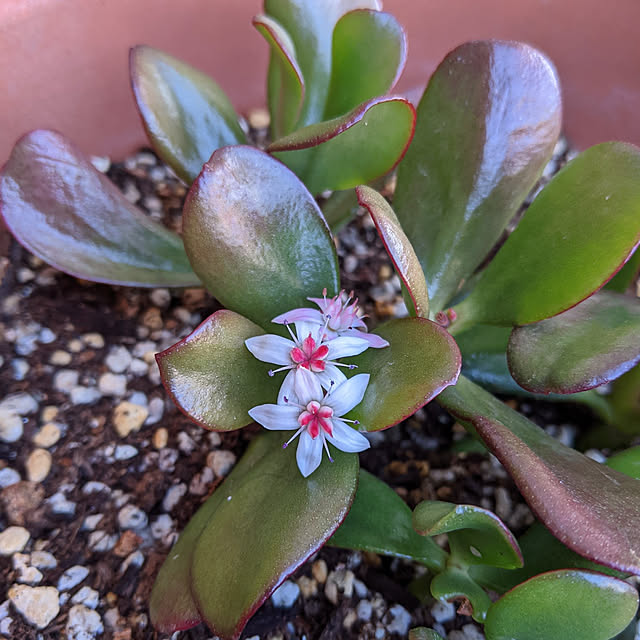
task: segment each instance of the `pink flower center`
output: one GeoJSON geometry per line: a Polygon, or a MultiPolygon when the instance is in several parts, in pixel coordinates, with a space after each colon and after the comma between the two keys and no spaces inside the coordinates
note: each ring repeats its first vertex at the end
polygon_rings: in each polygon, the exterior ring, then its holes
{"type": "Polygon", "coordinates": [[[298,416],[298,422],[301,427],[306,427],[309,433],[314,440],[320,433],[321,428],[330,436],[332,436],[332,425],[330,419],[333,415],[333,410],[331,407],[322,405],[316,401],[310,401],[307,405],[305,410],[298,416]]]}
{"type": "Polygon", "coordinates": [[[310,334],[306,339],[302,341],[301,345],[293,348],[290,352],[290,357],[293,363],[300,367],[302,367],[316,373],[325,371],[325,360],[329,351],[328,346],[320,344],[319,347],[310,334]]]}

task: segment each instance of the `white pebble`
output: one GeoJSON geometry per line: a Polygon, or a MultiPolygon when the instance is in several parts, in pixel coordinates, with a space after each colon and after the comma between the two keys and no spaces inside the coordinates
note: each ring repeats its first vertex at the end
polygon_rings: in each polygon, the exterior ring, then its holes
{"type": "Polygon", "coordinates": [[[124,445],[116,445],[114,453],[114,459],[119,461],[126,460],[130,459],[138,455],[138,451],[135,446],[130,445],[126,444],[124,445]]]}
{"type": "Polygon", "coordinates": [[[131,566],[138,568],[144,563],[144,554],[138,550],[131,553],[123,562],[120,567],[119,572],[122,574],[131,566]]]}
{"type": "Polygon", "coordinates": [[[82,341],[89,347],[93,349],[100,349],[104,348],[105,344],[104,338],[101,334],[97,333],[88,333],[81,336],[82,341]]]}
{"type": "Polygon", "coordinates": [[[51,365],[58,366],[66,366],[70,364],[72,360],[72,356],[67,352],[63,350],[55,350],[51,355],[49,361],[51,365]]]}
{"type": "Polygon", "coordinates": [[[225,450],[214,450],[207,455],[206,465],[212,468],[217,477],[222,477],[228,474],[235,463],[237,457],[231,451],[225,450]]]}
{"type": "Polygon", "coordinates": [[[112,373],[121,373],[125,371],[131,363],[132,357],[128,350],[122,346],[118,346],[111,349],[109,353],[105,359],[105,363],[112,373]]]}
{"type": "Polygon", "coordinates": [[[8,411],[23,416],[35,413],[38,409],[38,404],[34,397],[27,393],[23,392],[7,396],[0,404],[0,411],[8,411]]]}
{"type": "Polygon", "coordinates": [[[32,587],[25,585],[13,585],[8,592],[8,596],[15,608],[24,618],[28,623],[40,629],[44,628],[59,614],[59,593],[55,588],[50,586],[42,587],[32,587]]]}
{"type": "Polygon", "coordinates": [[[52,465],[52,456],[46,449],[36,448],[31,452],[26,461],[25,467],[29,481],[34,482],[42,482],[48,475],[52,465]]]}
{"type": "Polygon", "coordinates": [[[23,436],[23,424],[22,419],[18,413],[5,409],[0,409],[0,440],[7,443],[17,442],[23,436]]]}
{"type": "Polygon", "coordinates": [[[150,400],[148,408],[149,415],[145,422],[145,425],[150,425],[155,424],[160,421],[163,415],[164,411],[164,403],[163,398],[155,397],[150,400]]]}
{"type": "Polygon", "coordinates": [[[60,491],[59,491],[46,499],[51,509],[54,514],[71,516],[75,514],[76,504],[66,498],[64,494],[60,491]]]}
{"type": "Polygon", "coordinates": [[[300,594],[300,588],[296,583],[290,580],[286,580],[273,592],[271,599],[274,606],[280,608],[291,608],[298,598],[300,594]]]}
{"type": "Polygon", "coordinates": [[[118,512],[118,522],[121,529],[137,529],[145,527],[148,521],[146,513],[136,506],[131,504],[127,504],[118,512]]]}
{"type": "Polygon", "coordinates": [[[74,604],[81,604],[91,609],[95,609],[99,602],[99,592],[87,586],[84,586],[72,597],[71,602],[74,604]]]}
{"type": "Polygon", "coordinates": [[[356,611],[359,619],[363,621],[370,621],[372,614],[372,609],[371,602],[367,600],[361,600],[358,604],[356,611]]]}
{"type": "Polygon", "coordinates": [[[40,330],[38,337],[38,341],[42,344],[50,344],[54,342],[57,337],[55,333],[50,329],[45,327],[40,330]]]}
{"type": "Polygon", "coordinates": [[[205,495],[209,489],[209,485],[214,481],[214,471],[209,467],[205,466],[200,472],[193,476],[189,486],[189,492],[194,495],[205,495]]]}
{"type": "Polygon", "coordinates": [[[140,391],[135,391],[129,396],[128,401],[134,404],[138,405],[142,407],[148,407],[148,400],[146,394],[140,391]]]}
{"type": "Polygon", "coordinates": [[[4,468],[0,469],[0,489],[13,485],[20,481],[21,477],[19,473],[15,470],[9,467],[4,468]]]}
{"type": "Polygon", "coordinates": [[[97,513],[98,514],[93,514],[86,516],[84,520],[82,525],[81,530],[86,531],[94,531],[95,529],[103,518],[103,514],[97,513]]]}
{"type": "Polygon", "coordinates": [[[57,589],[60,591],[68,591],[82,582],[89,574],[89,569],[80,565],[74,565],[65,571],[60,577],[57,584],[57,589]]]}
{"type": "Polygon", "coordinates": [[[96,387],[75,386],[70,393],[70,399],[73,405],[88,404],[92,404],[101,398],[101,393],[96,387]]]}
{"type": "Polygon", "coordinates": [[[167,514],[161,514],[152,521],[150,528],[152,537],[157,540],[163,539],[172,532],[175,524],[173,519],[167,514]]]}
{"type": "Polygon", "coordinates": [[[56,423],[48,422],[42,426],[40,430],[33,436],[32,442],[39,447],[48,448],[56,444],[61,436],[61,429],[56,423]]]}
{"type": "Polygon", "coordinates": [[[411,622],[411,616],[405,608],[398,604],[396,604],[389,608],[389,615],[391,616],[391,620],[387,625],[387,630],[391,633],[396,633],[403,637],[407,636],[411,622]]]}
{"type": "Polygon", "coordinates": [[[55,390],[66,393],[70,393],[72,389],[78,385],[79,375],[77,370],[63,369],[55,373],[53,380],[53,385],[55,390]]]}
{"type": "Polygon", "coordinates": [[[82,490],[82,494],[87,495],[99,492],[105,492],[110,493],[110,489],[108,485],[102,482],[98,481],[88,481],[83,485],[82,490]]]}
{"type": "Polygon", "coordinates": [[[98,380],[98,388],[101,393],[106,396],[122,396],[126,393],[127,385],[127,380],[125,375],[116,374],[108,372],[101,375],[98,380]]]}
{"type": "Polygon", "coordinates": [[[69,610],[66,628],[67,640],[91,640],[104,631],[102,620],[99,613],[81,604],[76,604],[69,610]]]}
{"type": "Polygon", "coordinates": [[[142,360],[137,358],[133,359],[129,367],[130,373],[135,376],[142,376],[147,374],[149,369],[149,365],[142,360]]]}
{"type": "Polygon", "coordinates": [[[159,288],[153,290],[149,296],[152,303],[156,306],[162,308],[167,308],[171,301],[171,294],[169,290],[165,288],[159,288]]]}
{"type": "Polygon", "coordinates": [[[184,431],[180,431],[177,436],[177,441],[179,450],[184,454],[188,456],[192,453],[196,446],[195,441],[184,431]]]}
{"type": "Polygon", "coordinates": [[[443,623],[454,619],[455,615],[455,607],[453,603],[441,601],[438,601],[431,607],[430,612],[435,621],[439,623],[443,623]]]}
{"type": "Polygon", "coordinates": [[[17,578],[18,583],[36,584],[42,581],[44,575],[35,567],[30,565],[30,558],[29,554],[15,553],[12,557],[12,568],[20,573],[17,578]]]}
{"type": "Polygon", "coordinates": [[[13,370],[13,376],[15,380],[19,381],[24,380],[26,376],[29,371],[30,367],[27,361],[21,358],[17,358],[12,361],[11,365],[13,370]]]}
{"type": "Polygon", "coordinates": [[[176,506],[187,491],[187,486],[183,483],[178,483],[178,484],[171,486],[167,491],[163,499],[162,505],[165,512],[170,512],[176,506]]]}
{"type": "Polygon", "coordinates": [[[90,533],[88,537],[88,546],[92,551],[101,552],[111,551],[117,542],[118,538],[117,534],[109,534],[101,529],[90,533]]]}
{"type": "Polygon", "coordinates": [[[16,526],[9,526],[0,533],[0,555],[4,556],[8,556],[23,550],[27,543],[30,537],[29,532],[24,527],[16,526]]]}
{"type": "Polygon", "coordinates": [[[49,569],[57,567],[57,561],[55,557],[52,553],[42,550],[36,550],[31,553],[31,557],[30,561],[33,566],[39,569],[49,569]]]}

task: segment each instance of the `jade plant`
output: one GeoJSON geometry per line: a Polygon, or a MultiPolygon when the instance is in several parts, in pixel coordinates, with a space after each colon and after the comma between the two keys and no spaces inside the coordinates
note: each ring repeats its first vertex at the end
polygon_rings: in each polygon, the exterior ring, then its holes
{"type": "MultiPolygon", "coordinates": [[[[485,41],[464,44],[448,55],[431,78],[417,111],[402,98],[379,97],[391,88],[404,64],[405,37],[396,20],[374,2],[341,0],[324,6],[305,0],[265,0],[264,13],[253,21],[272,51],[267,80],[272,142],[265,151],[250,147],[229,101],[211,79],[167,54],[142,46],[130,54],[133,90],[145,128],[156,151],[190,187],[184,207],[181,238],[133,207],[62,135],[38,130],[19,140],[0,178],[0,210],[17,240],[45,260],[81,278],[118,284],[185,287],[202,283],[223,306],[186,337],[156,357],[164,385],[180,410],[206,429],[229,432],[256,423],[264,427],[231,473],[194,515],[161,568],[150,601],[151,620],[158,630],[169,632],[206,622],[220,638],[237,638],[251,615],[282,581],[325,543],[415,560],[428,569],[425,579],[411,586],[417,595],[459,601],[461,612],[484,624],[487,640],[607,639],[624,630],[637,612],[637,592],[622,578],[640,572],[640,485],[634,448],[602,465],[560,443],[492,395],[488,390],[559,396],[589,404],[629,434],[637,414],[640,317],[638,300],[623,293],[637,274],[640,236],[640,150],[623,142],[597,145],[572,160],[539,192],[512,233],[489,260],[506,227],[520,209],[551,156],[560,131],[560,92],[553,65],[533,48],[513,42],[485,41]],[[491,511],[431,500],[411,510],[388,485],[359,467],[358,453],[371,446],[366,433],[392,427],[435,398],[503,463],[539,520],[519,541],[491,511]],[[409,314],[369,331],[355,298],[342,291],[333,231],[351,211],[354,198],[369,212],[403,284],[409,314]],[[367,185],[400,162],[393,204],[367,185]],[[615,381],[610,401],[592,389],[615,381]],[[446,549],[431,538],[447,534],[446,549]]],[[[415,629],[412,638],[438,638],[436,630],[415,629]]]]}

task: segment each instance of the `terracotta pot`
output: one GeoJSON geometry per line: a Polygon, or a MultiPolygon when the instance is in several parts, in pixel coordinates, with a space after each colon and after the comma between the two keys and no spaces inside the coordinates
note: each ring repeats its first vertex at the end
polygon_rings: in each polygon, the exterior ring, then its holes
{"type": "MultiPolygon", "coordinates": [[[[134,0],[2,0],[0,7],[0,85],[4,94],[0,103],[0,162],[6,158],[15,139],[27,130],[38,127],[54,128],[66,134],[88,153],[120,157],[144,141],[144,134],[135,110],[128,83],[127,52],[132,44],[147,43],[181,57],[214,76],[241,111],[264,104],[264,77],[268,47],[250,25],[250,17],[261,10],[261,0],[134,0]]],[[[600,0],[520,0],[513,2],[497,0],[386,0],[385,9],[395,14],[409,31],[409,61],[399,90],[422,89],[431,72],[449,49],[465,40],[494,37],[527,41],[546,52],[556,63],[564,90],[566,131],[574,143],[582,147],[608,139],[626,139],[640,144],[640,58],[636,32],[640,19],[640,2],[633,0],[604,3],[600,0]]]]}

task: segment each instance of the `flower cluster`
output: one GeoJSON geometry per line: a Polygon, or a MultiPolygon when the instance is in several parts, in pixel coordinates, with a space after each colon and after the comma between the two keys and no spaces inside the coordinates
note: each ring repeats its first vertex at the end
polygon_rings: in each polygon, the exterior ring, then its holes
{"type": "Polygon", "coordinates": [[[359,424],[342,417],[361,402],[369,382],[370,374],[360,373],[348,378],[342,369],[353,370],[357,366],[337,360],[358,355],[370,347],[379,348],[388,346],[388,342],[377,335],[367,333],[367,328],[359,313],[358,301],[342,292],[329,300],[324,289],[322,298],[308,298],[321,309],[303,308],[295,309],[273,319],[274,323],[283,324],[289,332],[290,339],[271,334],[254,337],[245,341],[247,348],[259,360],[280,366],[268,372],[271,376],[287,371],[275,404],[263,404],[250,409],[249,416],[269,430],[295,430],[294,435],[283,445],[284,449],[299,435],[296,459],[301,472],[305,478],[319,467],[324,449],[332,462],[328,443],[345,452],[360,452],[370,447],[367,438],[348,423],[359,424]]]}

